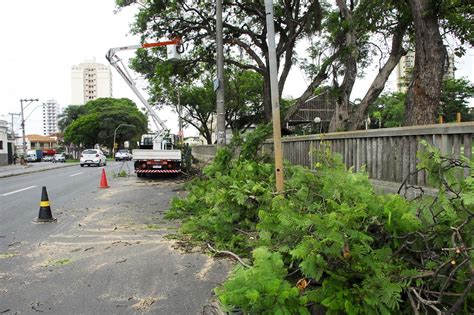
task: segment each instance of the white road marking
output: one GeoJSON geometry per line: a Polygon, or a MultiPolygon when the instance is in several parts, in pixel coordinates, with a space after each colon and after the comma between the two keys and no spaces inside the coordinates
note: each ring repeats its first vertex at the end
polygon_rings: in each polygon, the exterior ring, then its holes
{"type": "Polygon", "coordinates": [[[36,185],[34,186],[32,186],[18,190],[11,192],[3,194],[1,195],[4,196],[5,196],[17,193],[23,191],[37,187],[36,185]]]}
{"type": "Polygon", "coordinates": [[[81,172],[74,174],[68,176],[73,177],[79,175],[84,173],[85,172],[81,172]]]}

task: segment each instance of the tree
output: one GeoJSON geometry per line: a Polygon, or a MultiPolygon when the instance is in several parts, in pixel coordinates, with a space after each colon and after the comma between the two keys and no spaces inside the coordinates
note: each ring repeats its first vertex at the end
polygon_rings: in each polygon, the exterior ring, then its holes
{"type": "Polygon", "coordinates": [[[68,105],[64,110],[58,117],[58,125],[60,132],[64,132],[67,127],[74,121],[79,118],[79,116],[85,114],[86,107],[85,107],[81,105],[68,105]]]}
{"type": "MultiPolygon", "coordinates": [[[[469,121],[473,119],[469,111],[468,102],[474,95],[474,85],[464,78],[459,79],[450,79],[443,81],[443,86],[440,97],[441,101],[438,114],[443,116],[445,122],[456,122],[456,113],[461,113],[462,121],[469,121]]],[[[407,95],[404,93],[397,92],[383,94],[373,103],[369,109],[369,114],[371,118],[371,128],[382,128],[398,127],[403,125],[405,114],[405,103],[407,95]]]]}
{"type": "Polygon", "coordinates": [[[464,78],[459,79],[450,79],[443,81],[439,114],[443,116],[446,122],[452,122],[456,121],[456,113],[461,113],[462,121],[470,121],[474,117],[471,117],[468,100],[474,96],[474,85],[464,78]]]}
{"type": "MultiPolygon", "coordinates": [[[[207,74],[203,70],[203,76],[196,80],[184,80],[176,76],[172,79],[170,75],[158,72],[152,81],[152,87],[158,81],[160,82],[156,89],[152,88],[153,91],[160,91],[160,95],[153,93],[152,100],[157,101],[158,96],[161,103],[170,106],[175,112],[179,113],[181,107],[183,121],[188,125],[194,126],[206,140],[208,144],[212,144],[213,127],[215,123],[216,103],[212,77],[207,74]]],[[[243,132],[252,125],[263,121],[262,90],[263,83],[261,76],[251,70],[243,71],[235,68],[234,71],[227,71],[225,75],[226,97],[226,128],[230,128],[235,132],[243,132]]]]}
{"type": "Polygon", "coordinates": [[[389,93],[383,94],[373,103],[369,109],[369,115],[371,119],[371,128],[384,128],[399,127],[403,124],[405,108],[405,102],[406,94],[404,93],[394,92],[396,93],[389,93]]]}
{"type": "Polygon", "coordinates": [[[435,122],[440,100],[440,96],[446,56],[446,52],[441,34],[440,34],[437,14],[433,11],[432,0],[409,0],[414,25],[415,35],[415,63],[412,78],[408,88],[406,110],[405,125],[410,125],[429,124],[435,122]]]}
{"type": "Polygon", "coordinates": [[[234,70],[236,71],[228,71],[226,78],[226,93],[225,97],[226,101],[226,123],[229,128],[236,132],[244,132],[252,125],[256,125],[264,122],[263,95],[263,78],[257,73],[252,70],[240,71],[234,70]]]}
{"type": "Polygon", "coordinates": [[[315,41],[309,51],[309,56],[320,64],[306,63],[304,67],[308,75],[312,78],[312,82],[285,117],[286,122],[298,107],[314,94],[318,87],[326,80],[330,79],[337,98],[336,113],[331,121],[330,131],[360,128],[367,115],[370,105],[377,99],[384,88],[389,76],[401,57],[405,53],[404,40],[409,24],[405,2],[369,0],[356,1],[336,0],[337,10],[326,9],[327,15],[323,18],[322,38],[315,41]],[[373,63],[375,58],[378,58],[379,71],[359,105],[352,112],[350,98],[354,84],[358,77],[363,76],[366,68],[373,63]]]}
{"type": "Polygon", "coordinates": [[[137,140],[142,134],[147,132],[147,119],[145,115],[139,111],[133,102],[128,99],[101,98],[88,102],[84,107],[84,113],[82,114],[69,125],[66,128],[64,136],[65,140],[71,143],[88,147],[92,147],[96,144],[109,147],[113,144],[113,140],[115,128],[120,124],[127,124],[135,127],[130,127],[124,126],[117,131],[116,138],[118,143],[128,140],[137,140]]]}
{"type": "MultiPolygon", "coordinates": [[[[155,0],[142,3],[132,28],[133,33],[142,35],[143,40],[152,40],[156,38],[180,37],[194,49],[187,56],[190,63],[194,64],[200,62],[207,63],[209,68],[214,64],[215,56],[215,32],[214,3],[207,1],[163,1],[155,0]]],[[[238,0],[240,1],[223,1],[223,19],[225,52],[225,61],[227,65],[232,65],[244,70],[252,70],[260,74],[263,78],[263,100],[265,117],[267,121],[271,121],[271,107],[268,47],[266,41],[266,18],[265,9],[262,1],[238,0]]],[[[291,67],[295,62],[295,46],[302,38],[319,30],[323,11],[318,0],[290,0],[278,2],[275,6],[275,29],[279,36],[276,44],[277,62],[279,69],[279,89],[280,97],[291,67]]],[[[137,1],[117,0],[118,6],[126,6],[137,1]]],[[[148,74],[152,77],[154,67],[142,67],[148,74]]],[[[138,63],[148,63],[140,58],[144,55],[138,55],[138,63]]]]}
{"type": "Polygon", "coordinates": [[[434,123],[439,109],[444,69],[447,62],[447,55],[443,40],[443,35],[449,34],[460,40],[460,45],[454,49],[458,57],[465,52],[464,44],[474,45],[473,7],[471,1],[457,0],[409,0],[415,35],[415,63],[411,80],[407,92],[405,125],[414,125],[434,123]]]}

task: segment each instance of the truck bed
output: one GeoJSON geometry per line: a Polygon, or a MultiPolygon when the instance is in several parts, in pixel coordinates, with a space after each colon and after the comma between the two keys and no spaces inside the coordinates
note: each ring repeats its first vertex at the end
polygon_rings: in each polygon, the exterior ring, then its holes
{"type": "Polygon", "coordinates": [[[162,150],[140,149],[133,149],[132,152],[133,160],[181,160],[181,151],[179,150],[162,150]]]}

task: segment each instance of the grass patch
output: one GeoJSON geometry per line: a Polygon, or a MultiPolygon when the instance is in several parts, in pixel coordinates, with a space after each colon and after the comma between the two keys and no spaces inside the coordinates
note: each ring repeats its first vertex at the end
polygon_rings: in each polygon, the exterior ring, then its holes
{"type": "Polygon", "coordinates": [[[19,254],[15,253],[0,253],[0,259],[5,259],[13,257],[19,254]]]}
{"type": "Polygon", "coordinates": [[[154,231],[162,229],[159,225],[155,224],[148,224],[145,228],[146,230],[150,230],[154,231]]]}
{"type": "Polygon", "coordinates": [[[73,262],[69,259],[60,259],[58,260],[52,260],[48,261],[45,265],[47,267],[54,267],[67,265],[73,262]]]}

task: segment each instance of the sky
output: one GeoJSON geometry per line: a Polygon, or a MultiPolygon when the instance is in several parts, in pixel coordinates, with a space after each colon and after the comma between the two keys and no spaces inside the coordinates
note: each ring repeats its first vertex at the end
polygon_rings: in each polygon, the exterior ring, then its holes
{"type": "MultiPolygon", "coordinates": [[[[129,34],[130,25],[133,21],[136,7],[126,8],[115,14],[115,0],[83,0],[79,1],[65,0],[16,0],[3,3],[0,12],[0,35],[1,41],[0,58],[2,73],[0,77],[0,120],[11,122],[11,116],[7,113],[20,113],[20,99],[38,98],[39,102],[33,102],[25,111],[25,124],[26,134],[35,133],[42,134],[41,103],[54,98],[63,108],[71,103],[71,66],[81,64],[85,59],[95,58],[98,63],[108,64],[104,56],[110,48],[131,45],[139,43],[139,38],[129,34]]],[[[287,81],[283,96],[297,98],[304,90],[309,83],[301,71],[294,68],[287,81]]],[[[469,50],[466,57],[456,60],[456,77],[464,76],[474,82],[474,50],[469,50]]],[[[143,107],[137,98],[112,67],[113,85],[113,97],[118,98],[126,97],[134,101],[139,107],[143,107]]],[[[367,72],[367,80],[357,80],[353,92],[352,98],[362,98],[376,72],[374,68],[367,72]]],[[[177,133],[177,115],[169,110],[162,110],[158,114],[166,123],[173,133],[177,133]]],[[[21,131],[19,118],[15,118],[15,131],[18,135],[21,131]]],[[[185,130],[185,136],[197,135],[196,130],[185,130]]],[[[394,90],[394,78],[392,77],[387,88],[394,90]]],[[[121,58],[128,58],[122,52],[121,58]]]]}

